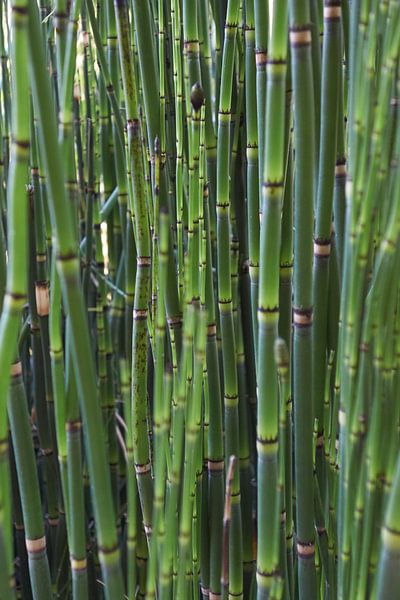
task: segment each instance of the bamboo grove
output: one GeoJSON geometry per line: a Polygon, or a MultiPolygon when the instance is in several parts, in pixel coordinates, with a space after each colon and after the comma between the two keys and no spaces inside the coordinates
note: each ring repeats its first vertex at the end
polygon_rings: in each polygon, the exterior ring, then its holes
{"type": "Polygon", "coordinates": [[[241,599],[261,600],[390,599],[400,596],[400,65],[400,2],[391,0],[91,0],[0,0],[0,600],[241,599]]]}

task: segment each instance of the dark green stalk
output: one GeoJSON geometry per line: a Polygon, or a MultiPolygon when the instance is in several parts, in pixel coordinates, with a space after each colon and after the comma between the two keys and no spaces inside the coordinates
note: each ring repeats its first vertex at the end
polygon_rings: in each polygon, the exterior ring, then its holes
{"type": "Polygon", "coordinates": [[[159,98],[159,73],[156,53],[154,24],[152,21],[152,11],[150,3],[137,0],[132,0],[133,19],[136,26],[135,30],[137,41],[137,46],[145,111],[149,147],[153,153],[156,136],[160,134],[160,106],[159,102],[154,102],[154,98],[159,98]]]}
{"type": "Polygon", "coordinates": [[[35,600],[43,599],[48,600],[52,599],[50,573],[46,549],[46,541],[42,516],[41,504],[37,472],[23,384],[21,362],[13,363],[11,368],[12,380],[8,404],[8,411],[13,442],[24,521],[25,531],[25,541],[28,554],[30,576],[33,596],[35,600]]]}
{"type": "Polygon", "coordinates": [[[75,382],[72,381],[75,376],[69,343],[68,345],[70,324],[67,322],[67,349],[68,355],[66,376],[67,380],[67,406],[65,426],[66,432],[66,442],[68,489],[69,532],[69,538],[70,564],[72,575],[72,591],[74,600],[83,599],[87,596],[88,592],[86,545],[86,534],[84,522],[85,515],[84,508],[84,500],[82,480],[82,424],[80,419],[78,399],[75,382]]]}
{"type": "MultiPolygon", "coordinates": [[[[279,531],[275,533],[275,542],[278,546],[275,550],[275,554],[279,556],[279,571],[280,577],[284,580],[285,590],[285,597],[290,598],[292,594],[292,585],[291,581],[292,573],[292,558],[290,554],[287,550],[286,533],[287,528],[286,521],[286,502],[288,495],[286,489],[286,482],[289,481],[289,488],[291,491],[291,473],[287,472],[291,465],[291,462],[286,468],[286,463],[288,455],[288,450],[286,447],[288,436],[287,428],[288,422],[288,404],[290,401],[290,372],[289,353],[285,341],[281,338],[277,338],[274,345],[274,356],[279,378],[279,393],[280,397],[279,416],[279,432],[278,436],[279,444],[279,459],[275,506],[275,530],[279,527],[279,531]]],[[[276,581],[278,575],[275,575],[274,582],[276,581]]],[[[291,498],[289,495],[289,502],[291,505],[291,498]]],[[[291,519],[291,510],[289,514],[291,519]]]]}
{"type": "Polygon", "coordinates": [[[316,597],[314,529],[313,516],[309,506],[313,506],[313,411],[309,388],[312,377],[312,244],[315,167],[313,93],[312,76],[310,16],[308,5],[296,0],[290,0],[290,40],[292,55],[292,71],[294,88],[295,156],[295,190],[294,285],[294,366],[293,375],[294,397],[294,409],[296,505],[296,521],[299,598],[316,597]]]}
{"type": "Polygon", "coordinates": [[[194,494],[193,489],[196,484],[195,472],[196,446],[200,438],[200,424],[203,364],[205,357],[205,345],[206,339],[205,314],[201,311],[193,311],[197,322],[196,327],[193,372],[193,386],[186,407],[185,438],[185,464],[183,476],[182,499],[182,505],[180,513],[179,540],[179,555],[178,578],[176,592],[176,597],[195,597],[192,590],[188,589],[188,569],[192,570],[192,561],[190,554],[194,551],[190,547],[192,520],[194,508],[194,494]],[[186,588],[186,596],[184,591],[186,588]]]}
{"type": "Polygon", "coordinates": [[[171,465],[169,469],[168,492],[165,513],[165,522],[166,526],[164,547],[160,561],[160,599],[164,600],[171,597],[173,580],[172,571],[174,564],[178,530],[176,517],[178,506],[178,496],[181,478],[181,472],[184,443],[184,431],[185,399],[187,380],[187,372],[192,351],[194,322],[193,303],[187,303],[186,311],[184,318],[184,330],[182,355],[180,363],[179,377],[174,391],[172,417],[172,440],[173,444],[171,465]]]}
{"type": "MultiPolygon", "coordinates": [[[[232,297],[230,263],[230,207],[229,186],[230,136],[232,101],[232,91],[234,59],[239,11],[239,1],[229,0],[226,19],[218,121],[217,180],[217,237],[218,297],[221,325],[224,386],[225,423],[226,432],[225,456],[239,456],[238,405],[238,390],[236,366],[236,355],[232,309],[232,297]]],[[[239,473],[237,469],[232,486],[232,519],[230,527],[229,548],[229,592],[242,597],[242,552],[239,473]]]]}
{"type": "Polygon", "coordinates": [[[256,81],[257,122],[258,152],[259,190],[259,211],[261,214],[262,208],[262,187],[260,184],[261,175],[264,171],[264,149],[266,134],[265,120],[266,116],[266,71],[268,44],[268,33],[269,29],[268,12],[269,8],[267,3],[262,0],[254,0],[255,45],[256,81]]]}
{"type": "Polygon", "coordinates": [[[324,4],[324,25],[322,77],[321,131],[319,147],[318,185],[316,203],[316,222],[314,232],[313,302],[314,307],[312,336],[313,344],[313,396],[314,416],[319,426],[317,447],[316,468],[320,487],[324,488],[323,461],[323,445],[324,429],[323,408],[328,351],[327,345],[328,323],[328,303],[331,239],[333,193],[336,147],[338,91],[340,62],[340,44],[341,10],[340,2],[333,3],[327,0],[324,4]]]}
{"type": "Polygon", "coordinates": [[[215,302],[212,267],[212,253],[208,196],[208,189],[205,187],[204,200],[205,224],[207,235],[206,258],[206,305],[208,309],[206,352],[206,358],[210,404],[209,409],[208,465],[209,489],[208,505],[213,508],[210,512],[210,547],[209,551],[210,571],[210,594],[216,595],[220,593],[221,553],[222,534],[224,470],[224,452],[222,436],[222,405],[220,391],[221,390],[216,337],[215,302]]]}
{"type": "Polygon", "coordinates": [[[247,0],[246,7],[245,42],[246,102],[246,118],[247,148],[246,152],[247,164],[247,214],[249,249],[249,270],[251,282],[252,315],[253,333],[253,342],[255,346],[255,353],[257,357],[258,337],[258,324],[257,317],[259,265],[259,230],[260,226],[259,215],[259,175],[258,142],[257,121],[256,68],[254,60],[255,44],[255,33],[254,0],[247,0]]]}

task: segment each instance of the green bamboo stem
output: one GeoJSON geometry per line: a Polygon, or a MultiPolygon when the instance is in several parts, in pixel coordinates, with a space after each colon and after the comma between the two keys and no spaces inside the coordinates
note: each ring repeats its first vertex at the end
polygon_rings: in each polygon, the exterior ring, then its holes
{"type": "Polygon", "coordinates": [[[295,148],[295,200],[294,275],[294,366],[293,375],[294,397],[294,443],[296,494],[296,521],[299,598],[306,598],[316,596],[314,529],[313,519],[308,507],[313,504],[312,432],[313,428],[312,407],[308,386],[312,376],[312,242],[315,166],[313,98],[311,52],[311,33],[309,27],[310,18],[308,6],[300,2],[290,2],[290,37],[294,94],[295,148]]]}
{"type": "Polygon", "coordinates": [[[385,522],[381,531],[381,535],[383,550],[380,558],[377,576],[377,588],[376,593],[378,597],[383,599],[390,598],[399,585],[398,571],[395,567],[397,557],[399,552],[398,545],[398,518],[399,494],[399,468],[397,464],[395,477],[385,517],[385,522]]]}
{"type": "Polygon", "coordinates": [[[179,559],[178,576],[176,592],[177,597],[183,597],[185,588],[189,598],[195,597],[193,588],[189,588],[188,584],[193,576],[190,554],[194,551],[190,548],[190,532],[194,507],[194,498],[193,489],[196,484],[196,467],[195,463],[196,447],[200,438],[200,424],[203,363],[205,359],[205,345],[206,339],[205,314],[198,310],[194,310],[194,316],[197,322],[195,341],[193,376],[193,387],[186,406],[185,439],[185,465],[183,477],[182,502],[179,530],[179,559]]]}
{"type": "MultiPolygon", "coordinates": [[[[80,420],[78,400],[75,389],[71,394],[67,387],[67,394],[68,406],[65,423],[68,485],[69,533],[70,564],[72,575],[72,588],[73,598],[79,599],[87,597],[88,591],[86,544],[86,534],[84,524],[84,503],[82,479],[82,450],[81,446],[82,424],[80,420]]],[[[75,376],[72,364],[69,367],[69,379],[75,376]]]]}
{"type": "MultiPolygon", "coordinates": [[[[35,418],[37,425],[40,448],[43,459],[43,474],[49,527],[49,559],[52,564],[52,553],[54,549],[56,527],[58,523],[58,477],[55,459],[55,441],[52,435],[53,411],[48,409],[52,401],[52,390],[51,383],[46,377],[46,365],[48,345],[47,341],[48,337],[47,320],[49,309],[48,287],[47,282],[34,282],[35,275],[34,271],[35,265],[34,259],[36,254],[34,231],[30,228],[29,233],[30,255],[28,293],[31,321],[30,329],[31,333],[32,366],[35,418]],[[39,319],[45,320],[40,328],[39,319]],[[45,340],[41,338],[44,331],[45,340]]],[[[30,186],[29,197],[32,209],[34,191],[30,186]]],[[[34,221],[34,215],[30,212],[30,222],[34,221]]]]}
{"type": "Polygon", "coordinates": [[[22,370],[20,362],[15,362],[11,368],[12,379],[8,405],[8,411],[15,455],[19,486],[23,513],[26,539],[25,539],[28,555],[30,576],[34,600],[41,598],[50,600],[52,596],[50,574],[46,548],[46,541],[42,516],[39,487],[25,397],[22,381],[22,370]]]}
{"type": "Polygon", "coordinates": [[[257,113],[257,100],[256,91],[257,87],[256,80],[259,75],[256,76],[256,69],[254,61],[255,43],[255,29],[254,0],[248,0],[246,4],[245,55],[246,65],[245,69],[246,75],[246,114],[247,148],[246,152],[247,166],[248,235],[249,243],[249,270],[251,282],[252,314],[253,338],[256,357],[258,344],[258,324],[256,311],[258,303],[259,254],[259,186],[258,177],[259,171],[258,148],[257,113]]]}
{"type": "Polygon", "coordinates": [[[143,97],[145,109],[149,148],[153,151],[156,136],[160,134],[160,104],[153,101],[155,97],[159,98],[159,72],[157,62],[156,49],[154,41],[156,39],[153,30],[154,24],[151,18],[151,7],[149,3],[144,3],[137,0],[132,0],[133,18],[135,24],[141,24],[136,27],[137,47],[141,77],[143,97]]]}
{"type": "Polygon", "coordinates": [[[331,264],[330,258],[334,175],[336,147],[338,91],[340,60],[340,47],[341,7],[339,3],[324,2],[324,29],[322,67],[322,76],[321,129],[319,147],[318,183],[316,201],[316,222],[314,232],[313,298],[313,397],[314,415],[319,425],[316,462],[317,476],[322,489],[324,486],[324,464],[322,451],[324,434],[323,406],[325,389],[325,382],[328,354],[328,293],[331,264]]]}
{"type": "MultiPolygon", "coordinates": [[[[223,365],[225,417],[226,431],[225,456],[239,455],[238,408],[238,390],[236,366],[236,355],[233,326],[230,262],[230,217],[229,172],[230,128],[231,121],[232,99],[233,62],[239,12],[239,2],[230,0],[227,7],[221,83],[218,122],[217,175],[217,234],[218,298],[221,326],[223,365]]],[[[242,597],[242,552],[239,474],[236,470],[232,487],[232,519],[230,528],[229,547],[229,592],[242,597]]]]}
{"type": "MultiPolygon", "coordinates": [[[[323,77],[321,65],[321,54],[323,54],[323,46],[325,37],[327,33],[323,15],[321,14],[322,10],[321,2],[317,0],[311,0],[310,5],[311,35],[312,33],[312,57],[313,79],[314,100],[315,114],[315,138],[316,170],[315,168],[316,177],[319,172],[320,144],[321,113],[323,116],[321,99],[323,82],[323,77]]],[[[324,5],[325,8],[325,0],[324,5]]]]}
{"type": "MultiPolygon", "coordinates": [[[[388,19],[388,33],[390,40],[386,48],[387,53],[383,61],[387,61],[388,67],[382,76],[377,94],[377,107],[371,127],[373,132],[377,134],[374,140],[372,168],[368,170],[367,186],[364,200],[359,215],[360,224],[356,225],[357,202],[361,200],[362,190],[356,186],[356,193],[352,216],[351,230],[358,233],[353,244],[353,258],[351,277],[349,285],[349,301],[347,314],[346,331],[344,346],[345,350],[345,367],[343,371],[344,397],[347,404],[345,408],[351,419],[352,413],[352,405],[350,401],[353,395],[355,374],[357,365],[358,348],[360,329],[360,321],[358,317],[361,313],[363,293],[369,258],[369,242],[372,224],[372,217],[378,194],[378,165],[382,164],[385,157],[383,152],[380,132],[387,128],[387,113],[384,107],[388,105],[391,74],[391,54],[399,42],[396,34],[392,38],[389,33],[394,22],[388,19]]],[[[349,561],[347,557],[349,550],[349,533],[346,526],[350,519],[349,515],[354,497],[350,490],[349,498],[345,504],[346,483],[349,479],[352,460],[351,447],[348,440],[347,450],[348,456],[343,475],[344,480],[341,489],[341,502],[345,505],[342,524],[343,537],[341,541],[343,556],[343,560],[339,562],[339,593],[346,593],[348,582],[349,561]]],[[[373,502],[374,492],[374,484],[371,489],[371,502],[373,502]]],[[[372,24],[370,36],[374,41],[374,29],[372,24]]],[[[361,168],[363,165],[361,158],[361,168]]]]}
{"type": "Polygon", "coordinates": [[[129,162],[133,179],[134,203],[132,207],[135,217],[135,239],[137,251],[137,263],[133,320],[132,347],[132,390],[134,450],[135,454],[135,465],[144,520],[146,531],[151,529],[151,521],[152,490],[147,433],[146,381],[147,359],[147,305],[149,294],[151,256],[150,251],[150,237],[145,200],[145,187],[142,163],[142,154],[140,142],[140,125],[137,102],[137,97],[132,60],[130,54],[129,25],[127,3],[115,4],[117,27],[127,119],[129,162]]]}
{"type": "Polygon", "coordinates": [[[30,125],[29,102],[29,87],[27,69],[27,56],[26,31],[27,25],[26,2],[14,4],[11,15],[11,22],[13,41],[11,48],[11,72],[13,76],[13,93],[18,100],[12,114],[11,133],[13,137],[8,175],[7,198],[7,207],[8,257],[6,290],[0,322],[0,369],[3,374],[0,390],[0,400],[1,420],[0,429],[1,451],[1,478],[3,482],[0,499],[2,511],[2,537],[7,559],[5,578],[9,581],[12,575],[12,558],[10,487],[8,456],[7,398],[9,383],[8,373],[15,354],[21,311],[27,296],[27,268],[28,232],[27,227],[28,209],[26,189],[29,154],[30,125]]]}
{"type": "MultiPolygon", "coordinates": [[[[278,442],[279,444],[278,471],[275,506],[275,529],[279,528],[279,533],[275,532],[275,543],[278,547],[275,550],[275,554],[279,556],[279,568],[280,576],[284,582],[284,591],[286,599],[292,597],[292,584],[291,580],[293,567],[291,553],[288,553],[286,532],[287,528],[286,519],[287,515],[286,502],[288,497],[290,505],[292,500],[286,489],[287,481],[289,484],[289,490],[291,493],[291,472],[287,472],[291,465],[285,466],[290,448],[286,448],[288,437],[287,427],[289,422],[288,415],[288,402],[290,402],[290,380],[289,375],[290,371],[289,354],[285,341],[281,338],[277,338],[274,344],[274,356],[279,378],[279,400],[280,404],[279,409],[279,425],[278,442]]],[[[288,516],[291,518],[291,509],[288,516]]],[[[275,575],[274,582],[276,581],[277,576],[275,575]]]]}
{"type": "MultiPolygon", "coordinates": [[[[187,379],[187,370],[192,351],[194,320],[194,307],[193,303],[188,303],[184,319],[184,329],[182,355],[180,363],[179,376],[173,400],[172,418],[172,438],[173,444],[171,465],[169,469],[169,486],[165,512],[165,522],[166,526],[164,547],[160,561],[160,599],[169,598],[172,592],[174,556],[176,550],[178,526],[174,517],[176,516],[184,445],[184,432],[185,398],[187,379]]],[[[187,566],[183,564],[183,569],[187,566]]]]}
{"type": "Polygon", "coordinates": [[[221,576],[222,597],[224,600],[228,597],[230,581],[229,578],[229,542],[231,530],[232,508],[232,493],[233,481],[237,459],[232,455],[229,459],[229,464],[227,470],[225,493],[224,518],[223,519],[223,560],[221,576]]]}
{"type": "Polygon", "coordinates": [[[242,526],[243,536],[243,589],[244,597],[248,595],[255,568],[253,544],[254,536],[254,527],[252,510],[253,502],[253,495],[251,485],[251,481],[253,474],[253,468],[251,460],[250,441],[249,410],[247,395],[246,365],[243,338],[242,310],[238,309],[238,330],[237,361],[239,393],[239,425],[240,447],[239,463],[240,471],[240,484],[242,492],[241,499],[242,526]]]}
{"type": "Polygon", "coordinates": [[[70,212],[65,200],[63,184],[63,171],[56,140],[56,131],[52,101],[46,72],[36,7],[29,5],[29,17],[28,42],[31,49],[30,56],[31,81],[35,108],[39,118],[40,144],[48,176],[48,186],[51,217],[57,232],[58,244],[57,266],[61,282],[66,307],[71,319],[71,332],[73,353],[81,399],[81,407],[85,424],[88,453],[88,464],[95,496],[94,504],[98,530],[101,562],[108,596],[122,594],[122,585],[111,495],[105,451],[95,384],[94,367],[92,360],[88,330],[79,284],[79,267],[74,248],[74,236],[70,212]]]}
{"type": "Polygon", "coordinates": [[[223,505],[223,497],[224,451],[222,437],[222,405],[220,391],[220,380],[216,339],[215,304],[214,288],[212,270],[212,253],[208,193],[208,188],[204,189],[204,202],[205,224],[207,238],[206,253],[206,304],[208,311],[206,351],[206,360],[208,379],[208,392],[210,399],[209,410],[208,455],[209,503],[213,508],[209,515],[210,531],[209,563],[210,567],[210,594],[220,594],[221,552],[223,505]]]}
{"type": "Polygon", "coordinates": [[[256,73],[256,90],[257,112],[258,161],[259,173],[259,211],[261,214],[262,208],[262,187],[260,184],[260,180],[264,171],[264,147],[265,143],[266,91],[266,69],[268,46],[269,16],[269,8],[267,4],[261,0],[254,0],[255,34],[255,51],[256,73]]]}
{"type": "MultiPolygon", "coordinates": [[[[11,455],[10,457],[12,481],[13,487],[16,491],[14,498],[14,518],[15,540],[18,550],[18,554],[20,558],[20,563],[19,568],[16,572],[20,584],[17,589],[17,593],[20,592],[25,597],[32,599],[32,592],[29,573],[28,559],[28,555],[25,542],[25,534],[20,494],[19,492],[14,453],[11,445],[11,455]]],[[[4,592],[6,589],[6,585],[9,589],[7,578],[4,582],[4,592]]],[[[4,596],[7,597],[7,593],[10,593],[8,589],[4,596]]]]}
{"type": "Polygon", "coordinates": [[[216,197],[216,157],[217,143],[215,131],[215,108],[213,100],[213,85],[212,72],[214,64],[210,39],[209,25],[211,18],[211,13],[208,1],[201,1],[199,8],[199,30],[200,52],[201,80],[205,96],[205,123],[207,174],[210,198],[210,219],[211,239],[215,242],[216,228],[216,211],[215,207],[216,197]]]}
{"type": "Polygon", "coordinates": [[[149,597],[155,596],[156,590],[157,556],[161,556],[162,548],[158,550],[156,543],[162,544],[163,528],[162,520],[165,495],[165,477],[167,462],[165,447],[167,441],[169,417],[169,395],[163,390],[164,378],[164,340],[166,328],[166,322],[164,301],[165,293],[167,269],[168,239],[168,219],[166,213],[161,213],[160,218],[159,272],[159,282],[157,304],[155,344],[155,374],[153,419],[154,423],[154,435],[155,467],[154,471],[155,483],[153,510],[153,527],[148,575],[147,590],[149,597]]]}
{"type": "Polygon", "coordinates": [[[262,214],[260,248],[260,277],[258,315],[259,340],[258,345],[258,414],[257,437],[258,467],[258,523],[263,524],[258,531],[257,574],[258,591],[257,596],[260,600],[268,597],[279,563],[279,544],[277,538],[279,531],[276,526],[276,491],[278,483],[278,384],[274,352],[274,344],[278,334],[279,304],[279,286],[281,239],[281,215],[284,185],[285,161],[285,102],[287,34],[287,4],[273,4],[270,16],[272,32],[269,42],[269,54],[267,62],[267,108],[265,122],[271,135],[265,144],[264,153],[263,205],[262,214]]]}
{"type": "Polygon", "coordinates": [[[172,9],[172,25],[174,41],[173,46],[174,80],[175,99],[176,147],[176,162],[175,173],[176,195],[176,216],[178,256],[177,263],[179,296],[182,300],[183,276],[184,261],[183,256],[183,184],[182,186],[183,168],[183,93],[182,86],[183,82],[182,61],[180,46],[180,4],[173,0],[172,9]]]}

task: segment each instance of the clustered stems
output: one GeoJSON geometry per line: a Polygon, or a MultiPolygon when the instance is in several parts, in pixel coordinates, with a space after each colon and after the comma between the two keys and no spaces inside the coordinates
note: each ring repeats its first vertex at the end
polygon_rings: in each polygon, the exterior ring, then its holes
{"type": "Polygon", "coordinates": [[[395,598],[400,595],[400,448],[399,444],[400,326],[400,4],[395,0],[102,0],[0,1],[0,599],[93,599],[284,600],[395,598]]]}

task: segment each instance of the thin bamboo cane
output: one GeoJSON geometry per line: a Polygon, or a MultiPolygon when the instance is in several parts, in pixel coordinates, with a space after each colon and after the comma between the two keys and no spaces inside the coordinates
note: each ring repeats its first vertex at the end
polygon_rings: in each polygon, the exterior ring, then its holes
{"type": "Polygon", "coordinates": [[[4,575],[8,581],[12,575],[12,557],[10,489],[8,458],[8,433],[6,412],[7,406],[7,394],[10,380],[8,374],[15,353],[21,310],[26,300],[27,290],[27,226],[28,210],[26,188],[29,153],[30,125],[29,106],[29,87],[27,69],[27,55],[26,32],[27,24],[26,5],[23,1],[12,6],[11,21],[13,40],[11,48],[11,70],[13,78],[13,92],[19,100],[13,112],[11,126],[12,140],[11,160],[8,175],[7,200],[8,238],[8,255],[6,293],[3,304],[3,309],[0,320],[0,370],[3,374],[0,391],[0,408],[2,416],[0,420],[1,459],[0,463],[2,484],[0,499],[2,517],[2,538],[5,549],[7,566],[4,575]]]}
{"type": "Polygon", "coordinates": [[[25,541],[28,554],[30,576],[34,600],[41,598],[48,599],[52,597],[49,565],[46,550],[46,542],[40,500],[39,486],[29,425],[25,394],[21,377],[22,373],[20,361],[11,366],[12,380],[8,404],[8,410],[20,490],[26,537],[25,541]]]}
{"type": "MultiPolygon", "coordinates": [[[[230,0],[227,7],[223,56],[218,122],[217,177],[217,220],[218,298],[221,323],[224,387],[225,423],[226,431],[225,456],[239,455],[238,408],[238,392],[236,366],[236,356],[233,327],[231,277],[229,260],[230,232],[229,163],[230,137],[230,127],[232,104],[233,62],[239,14],[239,3],[234,0],[230,0]]],[[[229,562],[229,592],[242,597],[242,552],[239,474],[236,470],[232,487],[232,517],[230,529],[229,562]]]]}
{"type": "Polygon", "coordinates": [[[257,438],[258,464],[258,523],[263,525],[258,534],[257,576],[258,590],[257,596],[260,600],[268,597],[279,562],[279,544],[277,538],[279,531],[276,527],[276,490],[278,482],[278,384],[274,352],[274,344],[278,334],[280,257],[281,243],[281,216],[284,184],[285,162],[284,144],[285,140],[285,98],[287,35],[287,4],[273,4],[270,16],[272,32],[269,42],[269,56],[267,62],[267,109],[265,121],[270,134],[265,143],[264,158],[263,201],[260,248],[260,276],[258,318],[259,341],[258,346],[258,415],[257,438]]]}
{"type": "Polygon", "coordinates": [[[98,522],[98,530],[101,560],[108,596],[122,593],[122,582],[119,565],[119,552],[117,547],[110,487],[103,483],[109,481],[99,410],[97,405],[94,373],[87,325],[79,285],[79,267],[74,249],[71,217],[65,201],[63,186],[63,172],[56,142],[55,121],[48,116],[54,114],[48,81],[46,77],[37,10],[29,4],[28,15],[28,44],[31,49],[30,56],[31,79],[35,108],[40,120],[40,144],[47,169],[52,220],[58,235],[58,250],[57,263],[66,305],[71,316],[72,342],[74,357],[82,403],[81,406],[87,434],[89,468],[94,489],[99,492],[96,496],[95,509],[98,522]],[[105,488],[105,494],[100,492],[100,488],[105,488]]]}
{"type": "Polygon", "coordinates": [[[312,242],[315,166],[313,99],[310,18],[309,7],[304,3],[293,1],[290,4],[290,37],[294,91],[295,175],[295,191],[294,284],[294,307],[293,311],[294,331],[294,364],[293,375],[294,397],[294,442],[296,501],[296,520],[299,598],[303,598],[316,596],[314,529],[313,517],[308,508],[313,502],[312,427],[312,398],[309,390],[312,376],[312,302],[311,289],[312,267],[312,242]]]}

